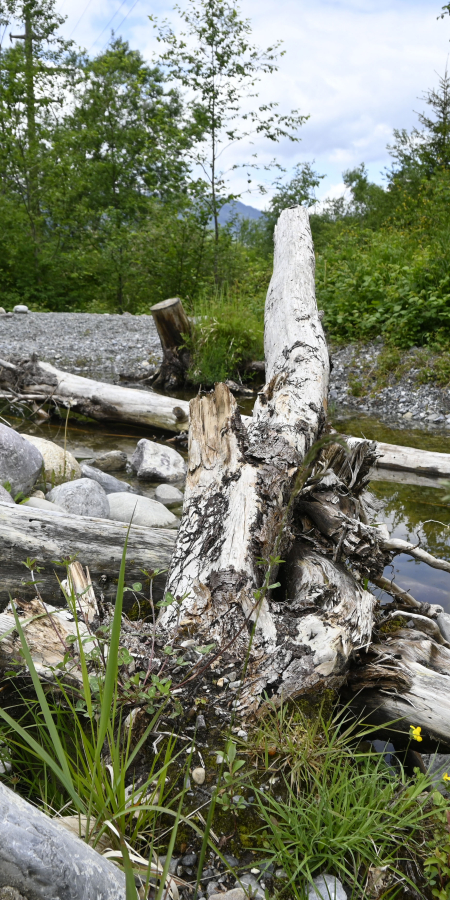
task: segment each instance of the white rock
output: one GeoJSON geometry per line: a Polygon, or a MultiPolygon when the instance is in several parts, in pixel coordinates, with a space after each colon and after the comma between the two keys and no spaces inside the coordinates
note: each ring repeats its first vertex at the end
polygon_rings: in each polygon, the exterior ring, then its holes
{"type": "Polygon", "coordinates": [[[66,514],[66,511],[64,507],[55,503],[53,503],[45,499],[33,496],[24,501],[21,505],[27,506],[33,508],[40,509],[57,515],[66,514]]]}
{"type": "Polygon", "coordinates": [[[130,460],[131,467],[138,477],[149,481],[170,482],[176,482],[185,478],[187,470],[186,464],[182,456],[173,448],[142,438],[138,443],[135,451],[130,460]]]}
{"type": "Polygon", "coordinates": [[[347,896],[344,888],[339,879],[332,875],[324,874],[316,877],[308,887],[307,900],[347,900],[347,896]]]}
{"type": "Polygon", "coordinates": [[[195,783],[199,785],[204,784],[206,775],[205,769],[201,767],[196,767],[192,772],[192,778],[195,783]]]}
{"type": "Polygon", "coordinates": [[[31,445],[23,436],[10,427],[0,423],[0,485],[8,484],[7,490],[9,490],[13,500],[18,493],[29,494],[38,478],[43,466],[43,458],[41,453],[36,447],[31,445]]]}
{"type": "Polygon", "coordinates": [[[29,310],[27,306],[22,304],[18,304],[20,305],[16,305],[13,309],[13,312],[16,313],[25,314],[29,312],[29,310]]]}
{"type": "Polygon", "coordinates": [[[37,436],[24,434],[23,437],[39,450],[43,457],[45,470],[45,480],[55,485],[76,479],[81,478],[81,467],[77,461],[71,453],[53,442],[37,436]]]}
{"type": "Polygon", "coordinates": [[[157,487],[155,491],[155,500],[162,503],[169,508],[183,504],[183,495],[180,490],[172,485],[166,484],[162,484],[157,487]]]}
{"type": "Polygon", "coordinates": [[[0,307],[0,315],[4,315],[6,314],[6,310],[2,307],[0,307]]]}
{"type": "Polygon", "coordinates": [[[36,498],[45,499],[45,493],[41,490],[35,490],[31,495],[31,497],[36,498]]]}
{"type": "Polygon", "coordinates": [[[175,527],[179,524],[179,520],[162,504],[149,498],[133,494],[123,493],[121,492],[108,494],[109,508],[109,517],[114,520],[139,525],[150,527],[161,527],[170,528],[175,527]]]}
{"type": "Polygon", "coordinates": [[[74,481],[65,483],[55,487],[47,494],[46,499],[62,506],[66,511],[75,515],[81,515],[98,517],[103,518],[109,518],[109,506],[107,496],[102,487],[96,482],[86,478],[81,478],[74,481]]]}

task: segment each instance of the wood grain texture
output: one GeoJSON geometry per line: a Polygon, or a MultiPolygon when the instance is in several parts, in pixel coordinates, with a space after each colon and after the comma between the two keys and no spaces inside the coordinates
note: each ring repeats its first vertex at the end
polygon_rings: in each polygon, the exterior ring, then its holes
{"type": "MultiPolygon", "coordinates": [[[[114,602],[117,582],[128,526],[118,522],[90,517],[67,515],[53,515],[47,512],[20,505],[14,506],[0,503],[0,606],[4,609],[10,595],[32,600],[36,591],[30,581],[30,574],[24,564],[26,558],[36,559],[41,570],[36,575],[42,595],[49,602],[55,605],[63,605],[64,601],[55,572],[61,580],[65,575],[65,568],[56,563],[76,556],[81,563],[89,568],[93,589],[97,596],[103,595],[106,600],[114,602]]],[[[142,569],[166,569],[170,562],[176,535],[168,529],[152,529],[141,526],[131,526],[128,541],[126,584],[143,580],[142,569]]],[[[165,576],[159,576],[155,581],[155,596],[160,599],[164,590],[165,576]]]]}

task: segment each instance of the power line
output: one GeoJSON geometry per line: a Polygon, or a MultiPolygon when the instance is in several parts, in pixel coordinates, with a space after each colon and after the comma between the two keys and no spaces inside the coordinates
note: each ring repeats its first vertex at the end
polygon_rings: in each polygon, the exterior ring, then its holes
{"type": "Polygon", "coordinates": [[[119,30],[128,16],[133,10],[139,1],[140,0],[135,0],[134,4],[126,14],[125,16],[117,27],[117,31],[119,31],[119,30]]]}
{"type": "Polygon", "coordinates": [[[4,29],[2,37],[0,43],[0,50],[1,50],[6,31],[7,28],[9,23],[7,22],[4,29]]]}
{"type": "Polygon", "coordinates": [[[122,7],[126,1],[127,0],[122,0],[119,7],[118,8],[106,26],[105,26],[100,34],[96,40],[95,40],[90,49],[89,54],[93,48],[100,38],[109,27],[115,17],[122,7]]]}
{"type": "Polygon", "coordinates": [[[92,1],[93,0],[88,0],[88,2],[79,19],[74,27],[71,32],[69,38],[70,39],[77,28],[90,5],[92,1]]]}

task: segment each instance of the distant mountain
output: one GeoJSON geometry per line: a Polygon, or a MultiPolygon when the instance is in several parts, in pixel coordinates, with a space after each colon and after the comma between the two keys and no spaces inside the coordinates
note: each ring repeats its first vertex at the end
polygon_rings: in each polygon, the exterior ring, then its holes
{"type": "Polygon", "coordinates": [[[219,216],[219,223],[223,225],[225,224],[237,213],[240,217],[254,220],[259,218],[261,215],[261,211],[249,205],[245,204],[237,200],[226,204],[221,208],[219,216]]]}

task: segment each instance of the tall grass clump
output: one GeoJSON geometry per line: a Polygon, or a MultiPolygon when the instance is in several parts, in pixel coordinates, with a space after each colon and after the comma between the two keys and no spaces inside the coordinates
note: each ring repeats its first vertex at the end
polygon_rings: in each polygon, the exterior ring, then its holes
{"type": "MultiPolygon", "coordinates": [[[[169,856],[164,866],[154,863],[159,833],[169,825],[171,853],[182,820],[202,837],[197,825],[182,816],[186,791],[177,769],[174,777],[170,777],[169,769],[175,761],[175,738],[169,736],[147,761],[144,778],[136,780],[135,770],[138,759],[164,710],[164,695],[157,710],[140,737],[134,734],[133,715],[125,716],[123,700],[119,692],[120,637],[123,603],[126,549],[125,545],[119,576],[114,614],[108,641],[106,668],[103,677],[90,673],[79,625],[76,599],[73,590],[67,600],[76,620],[82,684],[80,690],[67,683],[63,673],[55,672],[55,689],[49,696],[42,684],[33,661],[20,620],[12,602],[16,629],[20,637],[23,658],[31,676],[35,697],[21,694],[20,716],[16,703],[13,710],[0,709],[0,756],[6,765],[4,779],[24,796],[52,815],[70,816],[80,837],[100,850],[106,834],[110,858],[119,860],[127,871],[130,867],[129,852],[132,848],[132,863],[148,879],[157,875],[163,887],[168,878],[169,856]]],[[[187,759],[184,753],[182,767],[190,765],[192,752],[187,759]]]]}
{"type": "Polygon", "coordinates": [[[239,289],[222,288],[203,291],[191,308],[194,321],[192,334],[185,340],[191,354],[191,364],[188,378],[194,384],[211,385],[231,378],[239,380],[244,376],[248,378],[244,371],[246,363],[264,358],[264,300],[262,295],[250,298],[244,296],[239,289]]]}
{"type": "Polygon", "coordinates": [[[388,765],[383,753],[376,753],[370,743],[375,735],[375,729],[353,721],[345,710],[328,717],[319,712],[315,715],[305,715],[301,709],[286,706],[270,715],[254,740],[255,751],[260,761],[273,772],[272,783],[277,783],[276,793],[255,788],[259,813],[264,824],[261,830],[269,860],[284,870],[286,877],[283,894],[303,900],[314,877],[324,873],[333,875],[352,888],[352,896],[364,897],[367,877],[371,867],[388,867],[391,877],[391,887],[408,880],[403,863],[420,862],[423,853],[424,837],[435,811],[429,793],[431,779],[417,770],[413,778],[408,778],[400,764],[388,765]]]}

